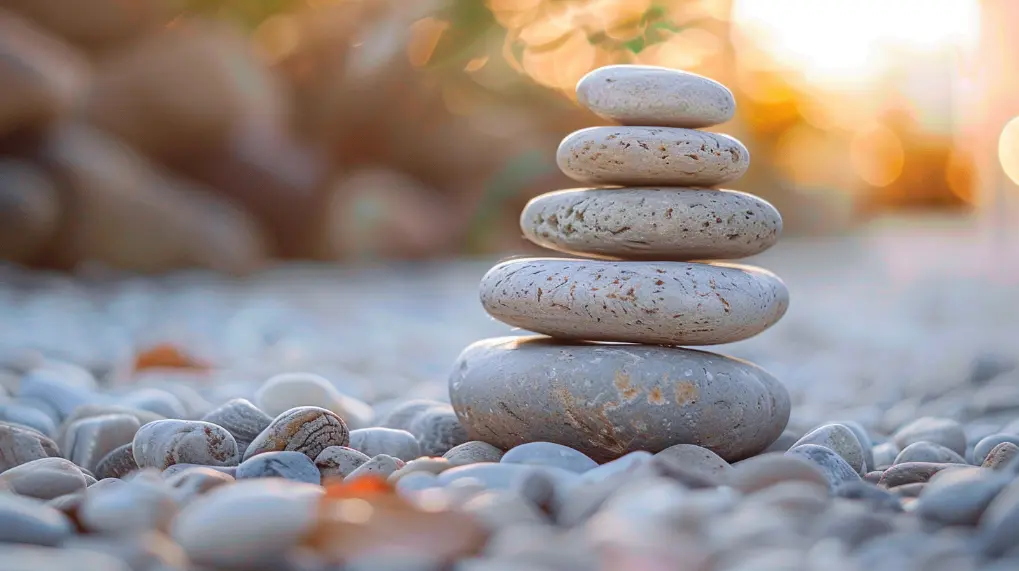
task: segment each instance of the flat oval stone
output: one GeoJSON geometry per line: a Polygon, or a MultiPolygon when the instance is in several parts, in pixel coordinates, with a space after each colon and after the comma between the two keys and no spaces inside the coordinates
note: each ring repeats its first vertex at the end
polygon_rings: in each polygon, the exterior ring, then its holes
{"type": "MultiPolygon", "coordinates": [[[[9,402],[0,402],[0,421],[5,421],[28,426],[37,430],[49,437],[53,437],[56,432],[56,425],[53,420],[47,413],[26,404],[15,401],[9,402]]],[[[0,401],[4,400],[0,397],[0,401]]]]}
{"type": "Polygon", "coordinates": [[[240,398],[228,401],[204,415],[201,420],[221,426],[231,433],[237,442],[238,448],[242,453],[258,435],[270,425],[273,418],[258,408],[248,400],[240,398]]]}
{"type": "Polygon", "coordinates": [[[28,427],[0,421],[0,473],[24,463],[43,458],[60,456],[58,448],[53,440],[34,429],[28,427]]]}
{"type": "Polygon", "coordinates": [[[515,447],[507,451],[499,462],[509,464],[519,464],[557,467],[574,472],[583,473],[598,466],[597,462],[580,452],[566,446],[550,442],[529,442],[515,447]]]}
{"type": "Polygon", "coordinates": [[[370,405],[352,397],[343,394],[325,378],[311,373],[284,373],[270,378],[260,387],[255,396],[260,409],[271,415],[278,415],[297,407],[311,406],[320,407],[333,412],[343,419],[347,426],[354,429],[367,427],[374,413],[370,405]]]}
{"type": "Polygon", "coordinates": [[[502,450],[488,443],[480,441],[469,441],[454,447],[444,454],[443,458],[455,465],[464,465],[481,462],[499,462],[504,454],[502,450]]]}
{"type": "Polygon", "coordinates": [[[343,446],[330,446],[323,450],[315,459],[315,464],[319,470],[321,479],[332,477],[345,478],[360,466],[368,462],[371,457],[357,450],[343,446]]]}
{"type": "Polygon", "coordinates": [[[349,446],[349,431],[344,421],[334,412],[319,407],[303,406],[291,409],[281,414],[250,444],[243,457],[246,460],[258,454],[274,451],[297,451],[303,453],[313,460],[324,450],[331,446],[349,446]]]}
{"type": "Polygon", "coordinates": [[[980,467],[997,470],[1011,469],[1014,473],[1017,466],[1014,464],[1016,457],[1019,457],[1019,446],[1010,442],[1002,442],[996,446],[989,452],[980,467]]]}
{"type": "Polygon", "coordinates": [[[579,103],[601,117],[628,125],[650,125],[691,128],[709,127],[728,121],[734,116],[736,104],[731,91],[719,82],[697,74],[658,66],[634,65],[610,65],[593,70],[579,80],[576,90],[579,103]]]}
{"type": "Polygon", "coordinates": [[[265,478],[280,478],[313,484],[320,484],[321,476],[314,462],[303,453],[291,451],[275,451],[256,455],[246,460],[239,465],[236,472],[236,479],[265,478]]]}
{"type": "Polygon", "coordinates": [[[946,525],[976,525],[984,511],[1001,490],[1010,483],[1010,478],[998,472],[987,470],[947,470],[935,474],[920,494],[915,512],[922,518],[946,525]]]}
{"type": "Polygon", "coordinates": [[[96,474],[100,479],[113,478],[121,478],[134,471],[139,468],[133,456],[133,446],[130,442],[115,449],[102,458],[98,463],[96,467],[96,474]]]}
{"type": "Polygon", "coordinates": [[[750,161],[749,151],[737,140],[726,135],[688,129],[663,127],[604,127],[587,128],[574,132],[562,140],[557,151],[557,164],[564,174],[581,183],[598,185],[643,186],[659,185],[672,186],[712,186],[738,179],[746,172],[750,161]]]}
{"type": "Polygon", "coordinates": [[[997,433],[986,436],[975,444],[972,455],[973,464],[981,466],[990,454],[999,444],[1007,442],[1019,446],[1019,435],[997,433]]]}
{"type": "Polygon", "coordinates": [[[692,471],[707,477],[718,483],[724,482],[724,478],[732,469],[730,464],[709,449],[691,444],[677,444],[659,452],[655,456],[659,458],[670,458],[678,464],[692,471]]]}
{"type": "Polygon", "coordinates": [[[380,427],[358,429],[350,431],[350,443],[349,447],[359,451],[370,457],[382,454],[386,454],[400,459],[406,462],[413,460],[421,455],[421,449],[417,439],[409,432],[405,430],[380,427]]]}
{"type": "Polygon", "coordinates": [[[449,385],[452,405],[471,437],[507,449],[526,442],[547,441],[571,447],[602,463],[640,449],[655,453],[678,443],[695,444],[708,448],[729,462],[751,456],[763,450],[783,432],[789,418],[790,398],[785,388],[769,374],[753,364],[715,354],[683,348],[610,344],[569,343],[544,337],[505,337],[478,341],[464,350],[454,366],[449,385]]]}
{"type": "Polygon", "coordinates": [[[866,466],[863,448],[857,436],[850,428],[840,424],[833,423],[820,426],[805,435],[796,442],[793,447],[804,444],[814,444],[825,447],[835,452],[841,457],[860,474],[864,474],[866,466]]]}
{"type": "Polygon", "coordinates": [[[814,444],[802,444],[791,448],[785,455],[801,458],[814,463],[822,470],[829,483],[829,491],[834,493],[837,488],[846,483],[860,481],[861,479],[857,471],[839,455],[830,449],[814,444]]]}
{"type": "Polygon", "coordinates": [[[480,294],[483,307],[492,317],[512,326],[564,339],[674,345],[709,345],[730,343],[752,337],[769,328],[785,314],[789,301],[787,288],[778,277],[768,271],[750,266],[669,262],[621,262],[555,258],[521,258],[500,263],[487,272],[481,281],[480,294]]]}
{"type": "Polygon", "coordinates": [[[365,476],[374,475],[386,479],[396,471],[405,466],[405,463],[400,459],[384,454],[380,454],[375,456],[357,468],[346,477],[347,480],[354,480],[365,476]]]}
{"type": "Polygon", "coordinates": [[[922,417],[902,427],[892,436],[892,440],[900,449],[904,449],[911,444],[923,441],[935,443],[948,448],[961,456],[966,454],[967,447],[965,431],[960,423],[952,419],[933,417],[922,417]]]}
{"type": "Polygon", "coordinates": [[[237,454],[236,443],[232,435],[223,428],[204,421],[162,420],[143,425],[136,433],[132,445],[134,458],[139,467],[163,470],[172,465],[182,463],[216,466],[228,465],[235,462],[237,454]]]}
{"type": "Polygon", "coordinates": [[[47,546],[57,546],[73,534],[73,525],[65,515],[37,499],[10,493],[0,493],[0,546],[0,552],[6,553],[8,543],[20,543],[47,546]]]}
{"type": "Polygon", "coordinates": [[[0,475],[0,485],[5,484],[18,494],[45,500],[52,499],[62,495],[83,491],[86,487],[85,477],[75,464],[68,460],[61,458],[41,458],[21,465],[6,471],[0,475]]]}
{"type": "Polygon", "coordinates": [[[79,466],[91,470],[97,469],[99,461],[118,447],[132,442],[135,435],[140,428],[140,424],[136,417],[126,414],[111,414],[77,420],[68,427],[65,434],[66,445],[62,448],[65,456],[79,466]]]}
{"type": "Polygon", "coordinates": [[[897,456],[893,465],[911,462],[942,463],[966,464],[965,459],[947,447],[931,442],[922,441],[915,442],[905,447],[897,456]]]}
{"type": "Polygon", "coordinates": [[[775,244],[782,230],[782,217],[768,201],[746,193],[728,190],[667,188],[600,189],[571,189],[543,194],[531,200],[522,211],[520,224],[525,237],[539,246],[571,254],[610,259],[658,260],[738,259],[763,252],[775,244]]]}

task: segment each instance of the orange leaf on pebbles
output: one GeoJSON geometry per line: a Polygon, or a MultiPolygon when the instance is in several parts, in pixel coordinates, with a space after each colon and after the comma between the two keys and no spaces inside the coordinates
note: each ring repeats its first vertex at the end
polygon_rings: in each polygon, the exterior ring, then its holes
{"type": "Polygon", "coordinates": [[[142,351],[137,354],[135,361],[134,370],[139,371],[147,369],[160,368],[187,369],[208,370],[209,366],[194,359],[172,344],[160,344],[142,351]]]}

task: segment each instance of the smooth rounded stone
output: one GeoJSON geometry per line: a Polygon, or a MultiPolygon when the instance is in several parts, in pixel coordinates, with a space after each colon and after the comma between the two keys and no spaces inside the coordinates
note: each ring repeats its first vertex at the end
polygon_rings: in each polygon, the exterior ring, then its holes
{"type": "Polygon", "coordinates": [[[153,412],[169,419],[187,419],[187,410],[177,397],[164,390],[148,387],[133,390],[121,397],[117,402],[122,406],[153,412]]]}
{"type": "Polygon", "coordinates": [[[230,476],[235,477],[237,466],[219,466],[203,465],[187,463],[179,463],[170,466],[161,472],[162,478],[168,479],[179,474],[195,468],[207,468],[230,476]]]}
{"type": "Polygon", "coordinates": [[[728,461],[749,457],[768,447],[781,433],[789,419],[790,401],[786,389],[768,373],[750,363],[706,352],[671,347],[569,343],[543,337],[506,337],[478,341],[464,350],[454,366],[449,385],[452,405],[471,438],[508,449],[526,442],[539,441],[555,442],[580,451],[598,462],[606,462],[637,450],[657,452],[679,443],[696,444],[709,449],[728,461]]]}
{"type": "Polygon", "coordinates": [[[882,470],[892,466],[901,450],[894,442],[889,441],[884,443],[879,444],[873,447],[872,451],[874,460],[874,468],[882,470]]]}
{"type": "Polygon", "coordinates": [[[284,373],[268,379],[256,392],[255,402],[260,409],[272,416],[278,416],[289,410],[300,407],[319,407],[331,411],[343,419],[347,426],[353,429],[365,428],[369,426],[373,416],[373,411],[367,403],[341,393],[324,377],[309,373],[284,373]]]}
{"type": "Polygon", "coordinates": [[[724,478],[709,474],[688,465],[683,459],[676,456],[668,455],[661,456],[653,455],[651,459],[635,470],[636,476],[641,478],[649,476],[660,477],[677,482],[690,489],[696,489],[715,488],[723,483],[724,478]]]}
{"type": "Polygon", "coordinates": [[[529,442],[512,448],[503,455],[500,462],[506,464],[519,464],[557,467],[577,473],[583,473],[598,466],[597,462],[580,452],[566,446],[549,442],[529,442]]]}
{"type": "Polygon", "coordinates": [[[381,454],[387,454],[405,461],[411,461],[421,456],[421,447],[414,435],[405,430],[380,427],[373,427],[353,430],[350,433],[350,442],[349,447],[359,451],[371,457],[381,454]]]}
{"type": "Polygon", "coordinates": [[[893,465],[911,462],[946,463],[965,464],[966,460],[961,456],[948,448],[934,443],[921,441],[909,445],[901,451],[894,461],[893,465]]]}
{"type": "Polygon", "coordinates": [[[58,546],[74,533],[72,522],[62,513],[38,499],[6,492],[0,492],[0,555],[0,568],[4,564],[9,543],[19,543],[46,546],[58,546]]]}
{"type": "Polygon", "coordinates": [[[884,474],[884,470],[875,470],[870,472],[869,472],[863,476],[863,480],[870,483],[875,484],[879,483],[884,474]]]}
{"type": "Polygon", "coordinates": [[[1005,469],[1013,464],[1019,455],[1019,446],[1010,442],[1002,442],[994,447],[988,454],[981,465],[982,467],[997,470],[1005,469]]]}
{"type": "Polygon", "coordinates": [[[107,537],[91,535],[80,535],[67,542],[62,548],[78,549],[98,553],[109,554],[129,565],[132,570],[139,571],[186,571],[190,569],[185,552],[163,533],[149,531],[125,536],[107,537]]]}
{"type": "Polygon", "coordinates": [[[315,464],[318,469],[323,480],[330,477],[346,478],[356,469],[369,461],[371,457],[357,450],[343,446],[331,446],[324,449],[315,459],[315,464]]]}
{"type": "MultiPolygon", "coordinates": [[[[977,524],[984,511],[994,498],[1008,485],[1010,478],[1000,473],[987,470],[946,470],[932,476],[919,496],[915,512],[919,517],[945,525],[959,525],[972,526],[977,524]]],[[[905,486],[899,486],[896,490],[905,486]]]]}
{"type": "Polygon", "coordinates": [[[271,424],[273,418],[259,409],[247,399],[237,398],[229,401],[205,414],[201,420],[221,426],[233,435],[242,454],[254,439],[271,424]]]}
{"type": "Polygon", "coordinates": [[[539,509],[520,494],[511,490],[486,490],[475,495],[460,506],[460,510],[478,518],[482,524],[492,531],[515,525],[531,525],[548,523],[548,517],[539,509]]]}
{"type": "Polygon", "coordinates": [[[275,418],[270,425],[255,438],[244,453],[243,458],[246,460],[258,454],[275,451],[297,451],[303,453],[313,460],[324,450],[331,446],[349,446],[349,432],[344,420],[333,412],[316,406],[300,406],[286,411],[275,418]]]}
{"type": "Polygon", "coordinates": [[[197,497],[223,485],[235,483],[235,477],[207,467],[193,467],[165,478],[167,485],[174,489],[174,498],[181,505],[185,505],[197,497]]]}
{"type": "Polygon", "coordinates": [[[858,482],[848,482],[836,488],[836,496],[864,503],[874,510],[881,511],[902,512],[902,507],[899,498],[891,492],[874,484],[864,481],[858,482]]]}
{"type": "Polygon", "coordinates": [[[787,287],[777,276],[760,268],[739,265],[672,262],[622,262],[556,258],[519,258],[500,263],[486,273],[480,285],[482,306],[491,316],[509,325],[563,339],[671,345],[707,345],[731,343],[753,337],[775,324],[786,312],[789,302],[787,287]]]}
{"type": "Polygon", "coordinates": [[[800,433],[788,429],[783,431],[781,435],[767,448],[763,452],[767,453],[776,452],[785,452],[795,444],[800,438],[800,433]]]}
{"type": "Polygon", "coordinates": [[[321,480],[320,472],[313,461],[302,453],[291,451],[275,451],[257,455],[242,462],[237,468],[236,479],[265,478],[280,478],[313,484],[319,484],[321,480]]]}
{"type": "Polygon", "coordinates": [[[388,479],[395,472],[406,465],[401,459],[380,453],[352,471],[345,479],[352,480],[370,475],[388,479]]]}
{"type": "MultiPolygon", "coordinates": [[[[438,475],[439,482],[447,486],[459,480],[466,479],[479,482],[487,489],[519,489],[520,484],[531,474],[540,473],[550,481],[554,487],[553,494],[563,491],[581,481],[577,473],[554,467],[519,464],[491,463],[476,463],[468,465],[451,468],[438,475]]],[[[542,504],[529,494],[524,494],[537,504],[542,504]]]]}
{"type": "Polygon", "coordinates": [[[947,418],[929,417],[922,417],[900,428],[891,438],[900,449],[904,449],[911,444],[918,442],[930,442],[944,446],[962,457],[966,454],[966,437],[964,427],[956,421],[947,418]]]}
{"type": "Polygon", "coordinates": [[[486,442],[480,441],[469,441],[452,448],[442,456],[453,465],[464,465],[481,462],[499,462],[504,454],[502,450],[486,442]]]}
{"type": "Polygon", "coordinates": [[[71,415],[64,419],[58,430],[56,439],[57,443],[65,442],[67,430],[77,421],[89,418],[114,414],[127,414],[136,418],[141,426],[157,420],[166,420],[163,416],[153,412],[116,405],[92,403],[80,406],[73,411],[71,415]]]}
{"type": "Polygon", "coordinates": [[[51,438],[56,434],[57,427],[52,417],[45,412],[16,400],[8,402],[0,402],[0,421],[4,421],[27,426],[36,430],[51,438]]]}
{"type": "Polygon", "coordinates": [[[864,469],[861,473],[876,469],[875,466],[873,451],[873,441],[865,427],[861,423],[854,421],[838,421],[831,424],[838,424],[846,427],[850,429],[856,437],[861,447],[864,458],[864,469]]]}
{"type": "Polygon", "coordinates": [[[817,527],[816,534],[820,537],[837,539],[850,550],[855,549],[872,539],[895,531],[895,526],[889,519],[887,514],[873,513],[862,507],[858,510],[838,510],[833,513],[823,515],[817,527]]]}
{"type": "Polygon", "coordinates": [[[833,492],[840,486],[848,482],[860,481],[860,474],[836,452],[828,448],[815,444],[801,444],[790,449],[784,454],[805,459],[817,465],[822,471],[828,481],[829,492],[833,492]]]}
{"type": "Polygon", "coordinates": [[[86,485],[87,486],[91,486],[99,481],[92,475],[88,473],[83,473],[83,475],[85,479],[86,485]]]}
{"type": "Polygon", "coordinates": [[[64,455],[80,467],[95,471],[100,460],[117,448],[132,442],[141,425],[135,417],[125,414],[112,414],[77,420],[67,428],[65,439],[66,446],[62,448],[64,455]]]}
{"type": "Polygon", "coordinates": [[[443,458],[429,458],[423,457],[408,462],[390,475],[387,479],[390,483],[394,483],[407,476],[414,473],[421,472],[437,475],[449,469],[458,466],[443,458]]]}
{"type": "Polygon", "coordinates": [[[470,440],[466,429],[461,423],[454,409],[448,404],[429,408],[417,414],[407,430],[413,434],[419,442],[421,455],[430,457],[441,456],[453,448],[470,440]]]}
{"type": "Polygon", "coordinates": [[[232,435],[223,428],[211,423],[200,421],[172,420],[160,420],[142,426],[137,432],[132,443],[134,458],[139,467],[163,470],[174,464],[185,463],[204,465],[228,465],[235,462],[237,454],[236,443],[232,435]]]}
{"type": "Polygon", "coordinates": [[[626,125],[651,125],[688,128],[710,127],[730,120],[735,112],[736,103],[731,91],[719,82],[697,74],[663,67],[642,65],[609,65],[593,70],[581,78],[576,87],[578,102],[599,116],[626,125]]]}
{"type": "Polygon", "coordinates": [[[895,465],[885,470],[879,485],[887,488],[891,488],[906,484],[927,481],[935,474],[945,469],[962,468],[974,468],[967,464],[934,463],[922,462],[909,462],[895,465]]]}
{"type": "Polygon", "coordinates": [[[984,540],[985,551],[990,555],[995,557],[1003,555],[1013,549],[1019,536],[1019,479],[1014,479],[992,500],[983,513],[979,522],[979,528],[984,540]]]}
{"type": "Polygon", "coordinates": [[[776,243],[782,230],[782,219],[778,211],[768,202],[752,195],[736,191],[711,189],[638,187],[634,188],[584,188],[564,190],[543,194],[531,200],[522,211],[520,225],[526,239],[542,247],[566,253],[597,258],[658,261],[671,260],[739,259],[763,252],[776,243]]]}
{"type": "Polygon", "coordinates": [[[127,443],[116,448],[104,456],[97,464],[95,470],[97,477],[101,479],[110,478],[121,478],[140,468],[134,458],[133,451],[133,443],[127,443]]]}
{"type": "Polygon", "coordinates": [[[59,450],[53,440],[34,429],[21,425],[12,424],[7,422],[0,422],[0,473],[25,463],[43,458],[60,456],[59,450]]]}
{"type": "Polygon", "coordinates": [[[727,475],[731,472],[732,468],[728,462],[707,448],[691,444],[677,444],[655,454],[656,458],[668,458],[687,469],[703,475],[720,484],[724,482],[727,475]]]}
{"type": "Polygon", "coordinates": [[[6,484],[9,489],[19,494],[45,500],[52,499],[59,496],[84,490],[87,486],[85,477],[74,463],[65,459],[52,457],[35,460],[10,469],[0,475],[0,482],[6,484]]]}
{"type": "Polygon", "coordinates": [[[889,490],[896,495],[903,498],[918,498],[927,485],[927,482],[917,482],[915,483],[906,484],[893,488],[889,490]]]}
{"type": "Polygon", "coordinates": [[[635,126],[599,126],[578,130],[564,138],[557,149],[556,160],[561,171],[567,176],[581,183],[597,185],[646,186],[712,186],[738,179],[745,173],[750,163],[750,154],[741,142],[727,135],[680,128],[635,126]]]}
{"type": "Polygon", "coordinates": [[[424,399],[413,399],[397,403],[386,413],[380,416],[379,426],[389,428],[409,430],[412,423],[419,415],[425,411],[438,407],[448,406],[448,403],[444,403],[440,401],[424,399]]]}
{"type": "Polygon", "coordinates": [[[436,475],[432,473],[419,471],[407,474],[395,481],[394,488],[401,496],[406,497],[415,493],[428,489],[440,488],[441,486],[436,475]]]}
{"type": "Polygon", "coordinates": [[[978,441],[974,446],[972,452],[972,463],[976,465],[981,465],[989,455],[992,450],[1000,444],[1005,442],[1019,446],[1019,435],[1003,433],[995,433],[987,436],[978,441]]]}
{"type": "Polygon", "coordinates": [[[655,456],[650,453],[645,451],[635,451],[616,459],[598,466],[583,473],[581,477],[584,482],[594,482],[603,481],[614,476],[633,474],[652,460],[655,456]]]}
{"type": "Polygon", "coordinates": [[[157,472],[143,471],[137,473],[121,485],[89,490],[79,511],[79,518],[84,528],[91,532],[111,534],[132,534],[147,530],[167,531],[172,520],[177,514],[179,507],[171,489],[157,472]]]}
{"type": "Polygon", "coordinates": [[[137,571],[126,562],[113,555],[80,548],[66,548],[54,549],[50,546],[26,545],[3,545],[2,550],[3,558],[1,570],[6,571],[52,571],[63,570],[86,571],[137,571]]]}
{"type": "MultiPolygon", "coordinates": [[[[318,502],[324,490],[319,486],[278,479],[239,480],[236,484],[217,488],[183,509],[173,523],[171,537],[183,548],[194,565],[212,568],[241,569],[245,568],[272,569],[274,563],[280,563],[284,554],[298,544],[313,528],[316,522],[318,502]]],[[[281,564],[277,569],[290,568],[281,564]]]]}
{"type": "Polygon", "coordinates": [[[59,370],[44,368],[40,368],[27,373],[21,380],[18,396],[22,398],[33,398],[41,400],[51,406],[58,414],[61,419],[70,415],[77,407],[85,404],[94,403],[99,399],[99,395],[62,374],[59,370]]]}

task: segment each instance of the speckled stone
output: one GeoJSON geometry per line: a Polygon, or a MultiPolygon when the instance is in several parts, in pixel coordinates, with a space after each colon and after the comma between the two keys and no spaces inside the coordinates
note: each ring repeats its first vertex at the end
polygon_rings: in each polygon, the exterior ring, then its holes
{"type": "Polygon", "coordinates": [[[359,451],[371,457],[381,454],[387,454],[407,462],[421,456],[421,447],[414,435],[405,430],[380,427],[358,429],[350,431],[350,442],[349,447],[359,451]]]}
{"type": "Polygon", "coordinates": [[[237,398],[228,401],[204,415],[201,420],[221,426],[233,435],[237,443],[238,449],[242,454],[254,439],[271,424],[273,418],[258,408],[248,400],[241,398],[237,398]]]}
{"type": "Polygon", "coordinates": [[[588,127],[570,134],[560,144],[557,151],[557,163],[564,174],[581,183],[599,185],[644,186],[660,185],[669,186],[713,186],[740,178],[747,170],[750,160],[749,152],[739,141],[726,135],[679,128],[634,126],[610,127],[588,127]]]}
{"type": "Polygon", "coordinates": [[[825,447],[837,453],[859,474],[865,474],[866,466],[863,448],[855,434],[850,428],[840,424],[825,424],[811,431],[798,440],[793,447],[805,444],[814,444],[825,447]]]}
{"type": "Polygon", "coordinates": [[[469,441],[454,447],[442,456],[451,463],[455,465],[463,465],[481,462],[499,462],[504,454],[502,450],[488,443],[480,441],[469,441]]]}
{"type": "Polygon", "coordinates": [[[72,522],[62,513],[37,499],[10,493],[0,493],[0,553],[3,553],[2,561],[7,562],[9,543],[19,543],[46,546],[58,546],[73,534],[72,522]]]}
{"type": "Polygon", "coordinates": [[[315,464],[319,470],[321,478],[336,477],[344,478],[372,458],[362,452],[345,446],[330,446],[325,449],[316,457],[315,464]]]}
{"type": "Polygon", "coordinates": [[[1010,442],[1002,442],[996,446],[989,452],[980,467],[998,470],[1004,469],[1013,465],[1015,458],[1019,457],[1019,446],[1010,442]]]}
{"type": "Polygon", "coordinates": [[[593,70],[580,79],[576,87],[578,102],[601,117],[627,125],[652,125],[691,128],[710,127],[730,120],[734,114],[736,105],[731,91],[719,82],[697,74],[663,67],[640,65],[610,65],[593,70]]]}
{"type": "Polygon", "coordinates": [[[920,441],[922,442],[915,442],[905,447],[896,457],[894,464],[899,464],[911,462],[949,463],[965,464],[966,462],[964,458],[947,447],[935,443],[920,441]]]}
{"type": "Polygon", "coordinates": [[[966,439],[965,432],[961,424],[951,419],[932,417],[923,417],[913,421],[897,430],[892,439],[900,449],[904,449],[911,444],[922,441],[931,442],[945,446],[961,456],[966,455],[966,439]]]}
{"type": "Polygon", "coordinates": [[[690,444],[677,444],[659,452],[655,456],[659,458],[668,458],[692,471],[708,477],[718,483],[722,483],[732,468],[728,462],[707,448],[690,444]]]}
{"type": "Polygon", "coordinates": [[[621,262],[555,258],[520,258],[500,263],[486,273],[481,282],[480,295],[483,307],[491,316],[509,325],[559,338],[672,345],[708,345],[729,343],[753,337],[776,323],[786,312],[789,301],[788,290],[780,279],[768,271],[750,266],[670,262],[621,262]]]}
{"type": "Polygon", "coordinates": [[[584,454],[572,448],[551,442],[529,442],[515,447],[507,451],[499,462],[509,464],[525,464],[556,467],[579,473],[583,473],[598,466],[597,462],[584,454]]]}
{"type": "Polygon", "coordinates": [[[801,458],[816,464],[824,474],[828,481],[830,492],[834,492],[838,487],[848,482],[861,481],[860,474],[837,453],[828,448],[814,444],[802,444],[793,447],[784,454],[801,458]]]}
{"type": "Polygon", "coordinates": [[[1019,446],[1019,435],[996,433],[987,436],[978,441],[973,448],[972,455],[972,464],[981,465],[990,454],[993,449],[1002,443],[1008,442],[1013,444],[1019,446]]]}
{"type": "Polygon", "coordinates": [[[886,470],[878,484],[886,488],[891,488],[911,483],[926,482],[935,474],[943,470],[956,468],[967,469],[974,469],[974,467],[963,464],[931,463],[925,462],[909,462],[895,465],[886,470]]]}
{"type": "Polygon", "coordinates": [[[864,459],[864,472],[875,470],[875,461],[873,451],[873,441],[867,429],[861,424],[855,421],[850,421],[840,420],[833,423],[839,424],[848,428],[853,432],[862,448],[864,459]]]}
{"type": "Polygon", "coordinates": [[[521,213],[520,224],[526,238],[537,245],[561,252],[596,258],[660,261],[671,260],[738,259],[763,252],[775,244],[782,230],[782,218],[776,209],[767,201],[749,194],[730,190],[667,188],[573,189],[543,194],[531,200],[521,213]]]}
{"type": "Polygon", "coordinates": [[[24,463],[43,458],[60,456],[59,450],[53,440],[32,428],[0,421],[0,473],[24,463]]]}
{"type": "Polygon", "coordinates": [[[374,475],[386,479],[392,474],[406,465],[402,460],[384,454],[380,454],[372,458],[367,462],[357,468],[345,478],[349,480],[353,480],[370,475],[374,475]]]}
{"type": "Polygon", "coordinates": [[[220,426],[202,421],[163,420],[150,423],[140,428],[136,434],[132,443],[134,458],[139,467],[163,470],[172,465],[180,463],[220,466],[234,464],[237,454],[236,443],[232,435],[220,426]]]}
{"type": "Polygon", "coordinates": [[[895,463],[895,459],[901,451],[899,447],[893,442],[886,442],[874,446],[872,450],[874,460],[874,464],[873,468],[883,470],[895,463]]]}
{"type": "Polygon", "coordinates": [[[335,413],[319,407],[304,406],[291,409],[281,414],[249,445],[242,458],[246,460],[258,454],[274,451],[297,451],[303,453],[313,460],[324,450],[331,446],[349,446],[349,431],[344,421],[335,413]]]}
{"type": "Polygon", "coordinates": [[[779,436],[789,420],[790,400],[786,389],[769,374],[751,363],[700,351],[670,347],[567,343],[543,337],[506,337],[479,341],[463,351],[454,366],[449,385],[452,405],[471,437],[507,449],[526,442],[545,441],[569,446],[602,463],[637,450],[657,452],[676,444],[695,444],[706,447],[728,461],[749,457],[764,449],[779,436]]]}
{"type": "Polygon", "coordinates": [[[110,414],[82,419],[74,422],[66,430],[65,443],[62,447],[65,456],[79,466],[91,470],[95,470],[100,460],[116,448],[125,444],[131,443],[140,426],[138,420],[133,416],[125,414],[110,414]]]}
{"type": "Polygon", "coordinates": [[[453,448],[470,440],[466,429],[460,422],[457,415],[449,404],[442,404],[425,409],[415,416],[408,429],[418,440],[422,456],[441,456],[453,448]]]}
{"type": "Polygon", "coordinates": [[[281,478],[293,481],[304,482],[312,484],[320,484],[321,476],[314,462],[303,453],[292,451],[275,451],[260,454],[247,459],[238,466],[236,476],[237,480],[255,478],[281,478]]]}
{"type": "Polygon", "coordinates": [[[112,478],[123,478],[123,477],[139,468],[133,454],[133,447],[132,443],[127,443],[115,449],[102,458],[98,463],[95,470],[96,474],[99,479],[112,478]]]}
{"type": "Polygon", "coordinates": [[[68,460],[61,458],[43,458],[26,463],[6,471],[0,475],[0,483],[5,484],[15,493],[40,499],[47,500],[63,495],[81,491],[86,488],[86,481],[84,476],[75,464],[68,460]]]}

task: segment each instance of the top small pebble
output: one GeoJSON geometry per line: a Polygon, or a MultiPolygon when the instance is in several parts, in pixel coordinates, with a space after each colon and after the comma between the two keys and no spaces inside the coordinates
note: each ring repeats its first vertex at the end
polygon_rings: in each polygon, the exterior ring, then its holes
{"type": "Polygon", "coordinates": [[[731,92],[723,85],[711,79],[692,73],[657,66],[613,65],[597,69],[584,76],[577,84],[577,96],[580,103],[601,117],[619,122],[624,125],[694,128],[710,127],[731,120],[735,111],[735,101],[731,92]]]}

